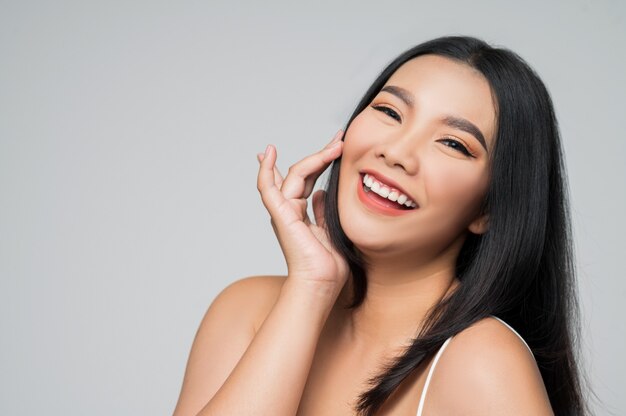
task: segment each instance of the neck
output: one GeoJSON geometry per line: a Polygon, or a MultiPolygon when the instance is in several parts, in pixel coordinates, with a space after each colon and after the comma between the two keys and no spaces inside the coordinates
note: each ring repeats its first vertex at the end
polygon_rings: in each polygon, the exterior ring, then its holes
{"type": "MultiPolygon", "coordinates": [[[[384,350],[400,349],[410,344],[410,340],[417,335],[429,310],[443,298],[452,292],[459,283],[455,275],[455,261],[458,251],[453,250],[429,261],[418,264],[414,261],[369,256],[366,273],[367,279],[367,293],[362,305],[352,310],[343,310],[342,315],[344,338],[351,344],[371,350],[372,348],[384,350]]],[[[342,296],[343,301],[347,301],[352,296],[350,284],[345,286],[342,296]]]]}

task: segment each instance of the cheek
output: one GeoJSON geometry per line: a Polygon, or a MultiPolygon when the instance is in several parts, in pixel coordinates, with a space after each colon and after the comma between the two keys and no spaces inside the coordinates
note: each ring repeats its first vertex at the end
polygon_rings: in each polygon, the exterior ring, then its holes
{"type": "Polygon", "coordinates": [[[366,110],[355,118],[346,132],[344,142],[344,148],[343,157],[350,156],[358,157],[362,155],[366,150],[371,148],[375,144],[381,141],[383,132],[379,122],[376,122],[372,117],[367,115],[366,110]]]}
{"type": "Polygon", "coordinates": [[[353,120],[345,134],[339,178],[338,198],[340,217],[344,207],[350,204],[343,204],[350,199],[355,185],[358,181],[356,174],[358,168],[362,168],[363,161],[369,159],[372,148],[380,138],[380,129],[364,111],[353,120]]]}
{"type": "Polygon", "coordinates": [[[428,195],[428,200],[433,203],[444,204],[454,211],[459,213],[459,219],[463,221],[468,218],[472,218],[477,214],[487,190],[488,182],[487,176],[484,169],[478,170],[463,166],[448,166],[441,164],[432,167],[427,189],[428,195]]]}

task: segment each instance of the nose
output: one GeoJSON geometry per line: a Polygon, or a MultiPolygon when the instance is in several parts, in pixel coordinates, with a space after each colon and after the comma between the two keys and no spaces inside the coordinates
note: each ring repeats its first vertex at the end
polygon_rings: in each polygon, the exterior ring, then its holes
{"type": "Polygon", "coordinates": [[[419,167],[418,154],[418,144],[416,139],[406,134],[402,134],[391,137],[385,139],[376,147],[375,152],[376,157],[383,160],[390,168],[401,168],[409,174],[416,174],[419,167]]]}

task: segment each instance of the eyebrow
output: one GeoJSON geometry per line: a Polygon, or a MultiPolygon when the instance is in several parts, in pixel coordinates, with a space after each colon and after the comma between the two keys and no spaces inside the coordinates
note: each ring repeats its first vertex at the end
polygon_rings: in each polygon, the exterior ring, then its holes
{"type": "Polygon", "coordinates": [[[395,86],[389,85],[381,89],[382,92],[387,92],[399,98],[408,106],[412,108],[414,105],[414,99],[412,94],[407,90],[403,88],[395,86]]]}
{"type": "Polygon", "coordinates": [[[448,116],[443,119],[443,121],[447,126],[461,130],[473,135],[480,143],[487,152],[487,147],[486,142],[482,133],[479,128],[469,121],[465,119],[458,117],[452,116],[448,116]]]}
{"type": "MultiPolygon", "coordinates": [[[[484,136],[479,128],[469,121],[463,118],[454,116],[446,116],[443,120],[444,124],[450,127],[461,130],[473,135],[480,143],[485,150],[488,151],[484,136]]],[[[414,97],[409,91],[401,87],[391,85],[387,85],[381,89],[381,92],[387,92],[397,97],[401,100],[408,106],[413,109],[414,105],[414,97]]]]}

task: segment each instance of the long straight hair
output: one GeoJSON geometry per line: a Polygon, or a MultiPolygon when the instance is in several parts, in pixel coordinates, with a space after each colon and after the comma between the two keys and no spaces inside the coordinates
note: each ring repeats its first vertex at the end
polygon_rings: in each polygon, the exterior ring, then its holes
{"type": "MultiPolygon", "coordinates": [[[[351,116],[344,131],[348,129],[355,117],[365,109],[396,70],[407,61],[425,54],[439,55],[465,64],[479,71],[489,82],[496,103],[497,127],[494,150],[490,162],[491,180],[482,208],[489,215],[489,230],[482,235],[468,234],[457,259],[456,271],[460,284],[455,292],[435,305],[426,317],[421,331],[404,353],[385,367],[380,374],[370,380],[372,388],[361,394],[356,410],[361,415],[372,416],[409,375],[423,362],[434,355],[445,340],[485,317],[496,315],[514,327],[528,343],[535,357],[555,415],[583,415],[589,413],[583,397],[577,360],[578,353],[579,313],[573,256],[566,177],[558,128],[551,100],[545,86],[533,70],[517,55],[509,50],[493,47],[476,38],[454,36],[431,40],[404,52],[386,67],[366,92],[351,116]]],[[[331,242],[349,263],[353,292],[350,308],[357,308],[363,301],[367,292],[365,264],[359,252],[343,231],[337,210],[338,184],[341,158],[333,163],[326,190],[325,215],[331,242]]]]}

